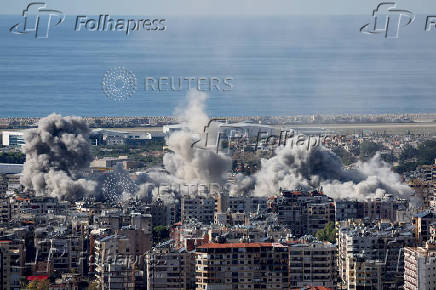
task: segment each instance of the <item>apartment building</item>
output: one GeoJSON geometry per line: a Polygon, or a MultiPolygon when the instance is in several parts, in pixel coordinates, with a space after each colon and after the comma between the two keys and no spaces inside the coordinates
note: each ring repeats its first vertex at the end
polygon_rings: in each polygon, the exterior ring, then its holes
{"type": "Polygon", "coordinates": [[[342,221],[350,219],[360,219],[364,218],[364,211],[363,204],[361,201],[351,200],[335,200],[335,217],[336,221],[342,221]]]}
{"type": "Polygon", "coordinates": [[[330,221],[335,222],[335,207],[332,199],[318,191],[307,192],[301,191],[295,191],[281,190],[281,196],[275,198],[270,202],[270,206],[274,212],[276,212],[278,216],[278,222],[283,225],[290,227],[294,235],[298,237],[307,234],[315,234],[319,229],[323,229],[330,221]]]}
{"type": "Polygon", "coordinates": [[[267,205],[268,199],[267,197],[245,196],[230,196],[225,192],[217,195],[216,208],[216,212],[221,213],[229,212],[232,213],[244,213],[248,214],[260,210],[267,210],[267,205]]]}
{"type": "Polygon", "coordinates": [[[436,289],[436,245],[433,243],[427,243],[425,247],[406,247],[404,250],[404,290],[436,289]]]}
{"type": "Polygon", "coordinates": [[[215,203],[215,199],[210,197],[202,197],[204,196],[192,197],[184,196],[181,200],[181,218],[182,222],[190,220],[196,220],[204,224],[212,224],[214,221],[215,203]]]}
{"type": "Polygon", "coordinates": [[[337,279],[336,260],[336,248],[333,244],[316,241],[301,241],[289,243],[289,279],[291,288],[302,288],[308,286],[314,286],[335,287],[337,279]]]}
{"type": "Polygon", "coordinates": [[[415,227],[415,233],[416,241],[417,245],[424,245],[430,238],[431,237],[430,232],[430,227],[432,223],[436,221],[436,214],[431,210],[426,210],[415,215],[413,219],[413,223],[415,227]]]}
{"type": "Polygon", "coordinates": [[[10,222],[11,218],[11,208],[10,204],[9,199],[4,197],[0,197],[0,223],[6,223],[10,222]]]}
{"type": "Polygon", "coordinates": [[[338,265],[339,275],[342,281],[342,289],[354,289],[366,285],[378,285],[382,282],[382,289],[393,289],[403,286],[404,260],[404,253],[403,248],[409,246],[414,246],[415,242],[413,234],[413,227],[409,226],[401,226],[393,224],[372,223],[367,225],[361,224],[354,224],[341,227],[339,230],[337,242],[338,248],[338,265]],[[376,281],[379,279],[377,275],[381,270],[381,282],[376,281]]]}
{"type": "Polygon", "coordinates": [[[10,257],[10,242],[12,241],[3,240],[5,241],[0,241],[0,272],[0,283],[1,289],[10,289],[10,272],[11,268],[10,257]]]}
{"type": "Polygon", "coordinates": [[[8,188],[8,179],[6,175],[4,174],[0,174],[0,196],[5,194],[8,188]]]}
{"type": "Polygon", "coordinates": [[[233,213],[229,212],[223,213],[217,213],[217,211],[214,215],[214,224],[225,225],[245,225],[248,221],[247,217],[245,213],[233,213]]]}
{"type": "Polygon", "coordinates": [[[397,199],[389,197],[384,198],[379,198],[369,199],[364,201],[348,200],[335,200],[335,209],[336,221],[342,221],[350,219],[361,219],[365,218],[371,220],[379,220],[386,219],[395,222],[397,218],[397,211],[403,210],[407,208],[407,201],[401,199],[397,199]]]}
{"type": "Polygon", "coordinates": [[[168,202],[166,203],[161,200],[158,200],[153,202],[150,206],[151,213],[152,217],[152,225],[153,227],[161,225],[172,225],[180,221],[181,217],[181,210],[179,202],[168,202]]]}
{"type": "Polygon", "coordinates": [[[279,243],[209,243],[196,248],[196,289],[251,289],[255,288],[274,289],[289,289],[288,270],[288,247],[279,243]]]}
{"type": "Polygon", "coordinates": [[[147,289],[166,289],[170,290],[183,289],[195,289],[195,254],[192,252],[188,252],[185,248],[177,249],[174,248],[174,244],[172,241],[154,247],[146,256],[147,289]]]}
{"type": "Polygon", "coordinates": [[[143,270],[144,264],[143,255],[137,255],[138,251],[136,249],[137,242],[130,237],[123,235],[112,235],[97,239],[94,241],[95,252],[95,275],[99,284],[102,289],[126,289],[130,290],[137,289],[145,288],[145,274],[143,270]]]}
{"type": "Polygon", "coordinates": [[[345,288],[341,289],[384,289],[382,281],[383,269],[384,263],[379,260],[375,260],[367,259],[364,254],[356,254],[347,260],[348,265],[347,266],[348,271],[347,276],[349,280],[345,288]]]}

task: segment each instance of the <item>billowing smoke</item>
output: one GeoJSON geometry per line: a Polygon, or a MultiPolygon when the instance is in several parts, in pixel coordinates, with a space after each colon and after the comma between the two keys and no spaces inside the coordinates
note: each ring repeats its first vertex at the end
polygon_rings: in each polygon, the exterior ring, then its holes
{"type": "Polygon", "coordinates": [[[304,146],[297,146],[289,143],[284,147],[277,148],[276,155],[269,159],[262,159],[261,164],[261,170],[255,174],[256,183],[255,190],[255,195],[268,195],[277,194],[280,188],[289,189],[294,189],[298,187],[309,190],[315,188],[322,187],[325,193],[333,198],[347,198],[361,200],[373,197],[380,197],[386,194],[392,194],[402,197],[406,197],[410,195],[412,191],[407,185],[401,182],[399,175],[393,172],[388,164],[382,161],[379,154],[376,154],[370,161],[357,163],[355,167],[351,169],[345,169],[339,157],[327,149],[321,146],[313,147],[309,150],[304,146]]]}
{"type": "Polygon", "coordinates": [[[247,176],[241,173],[237,173],[234,178],[234,182],[230,185],[229,191],[230,195],[234,196],[239,195],[245,195],[250,193],[254,187],[255,185],[255,180],[256,179],[251,176],[247,176]]]}
{"type": "Polygon", "coordinates": [[[93,160],[88,139],[89,129],[85,120],[77,117],[63,117],[56,114],[52,114],[47,117],[40,120],[37,128],[33,129],[27,130],[25,134],[25,144],[22,151],[26,154],[26,161],[22,172],[21,183],[27,190],[34,190],[37,194],[55,196],[61,199],[74,199],[91,192],[95,189],[96,183],[80,177],[84,169],[88,169],[91,161],[93,160]]]}
{"type": "Polygon", "coordinates": [[[172,152],[166,153],[163,158],[164,170],[150,170],[143,178],[143,183],[137,193],[137,197],[150,197],[151,194],[154,201],[158,198],[165,201],[173,201],[175,196],[182,194],[201,193],[201,191],[208,194],[209,190],[211,184],[217,184],[222,185],[225,181],[225,174],[231,170],[231,158],[221,153],[217,153],[215,146],[205,146],[205,138],[209,138],[209,144],[214,144],[213,138],[217,135],[214,128],[212,133],[210,127],[208,137],[204,132],[204,127],[207,126],[210,120],[205,111],[205,103],[207,99],[207,94],[196,91],[189,91],[187,95],[187,105],[176,109],[175,113],[181,125],[181,130],[174,132],[168,137],[167,144],[172,152]],[[193,145],[197,140],[201,140],[198,143],[193,145]]]}
{"type": "MultiPolygon", "coordinates": [[[[216,153],[215,148],[211,149],[207,148],[200,148],[195,145],[191,146],[193,143],[193,135],[200,134],[201,139],[206,137],[203,133],[204,127],[208,125],[209,119],[205,111],[205,102],[207,98],[206,94],[195,91],[190,91],[187,96],[188,103],[186,109],[178,108],[176,112],[182,125],[182,130],[175,132],[169,136],[168,141],[169,148],[174,152],[164,154],[163,163],[165,168],[171,176],[185,183],[193,183],[206,184],[215,183],[222,184],[224,181],[224,174],[230,170],[231,166],[231,158],[221,153],[216,153]]],[[[198,144],[201,147],[204,141],[202,139],[198,144]]]]}
{"type": "Polygon", "coordinates": [[[181,197],[181,194],[189,194],[182,185],[179,180],[172,176],[166,171],[162,169],[152,168],[146,172],[141,174],[137,176],[136,181],[139,185],[135,197],[148,202],[160,200],[167,204],[171,203],[178,202],[178,198],[181,197]]]}

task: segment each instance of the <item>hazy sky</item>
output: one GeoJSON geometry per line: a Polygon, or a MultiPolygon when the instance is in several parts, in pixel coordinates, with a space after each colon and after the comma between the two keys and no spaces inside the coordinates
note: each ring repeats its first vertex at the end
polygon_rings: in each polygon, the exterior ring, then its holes
{"type": "MultiPolygon", "coordinates": [[[[41,1],[3,0],[0,9],[0,14],[20,14],[24,7],[31,2],[46,2],[50,8],[60,10],[67,14],[73,15],[82,14],[96,14],[106,13],[114,15],[235,15],[291,15],[300,14],[304,15],[309,14],[360,14],[365,15],[370,13],[382,1],[368,0],[126,0],[122,1],[118,0],[53,0],[41,1]]],[[[399,1],[388,0],[387,2],[397,2],[398,8],[410,10],[417,14],[436,15],[436,0],[397,0],[399,1]]]]}

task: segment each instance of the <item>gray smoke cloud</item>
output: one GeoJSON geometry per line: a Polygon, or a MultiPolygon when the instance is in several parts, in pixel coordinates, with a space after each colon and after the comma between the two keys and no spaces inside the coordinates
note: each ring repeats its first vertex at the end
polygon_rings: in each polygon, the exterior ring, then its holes
{"type": "Polygon", "coordinates": [[[255,178],[251,176],[247,176],[241,173],[237,173],[234,177],[234,182],[230,184],[229,190],[229,194],[232,196],[242,195],[246,195],[251,193],[255,185],[255,178]]]}
{"type": "Polygon", "coordinates": [[[205,112],[205,103],[207,99],[207,94],[196,91],[190,91],[187,95],[187,104],[186,108],[177,108],[176,113],[182,125],[182,130],[175,132],[168,137],[168,146],[173,152],[165,154],[163,160],[164,167],[172,177],[186,183],[201,183],[205,184],[216,183],[222,184],[224,181],[224,174],[231,169],[231,158],[221,153],[216,153],[215,149],[192,147],[193,141],[193,134],[199,134],[203,139],[204,135],[203,133],[204,127],[209,123],[209,118],[205,112]]]}
{"type": "Polygon", "coordinates": [[[256,183],[254,193],[261,196],[277,194],[280,188],[289,189],[294,189],[298,187],[305,189],[310,189],[322,187],[325,194],[333,198],[347,198],[351,199],[364,200],[368,198],[380,197],[386,194],[392,194],[401,197],[408,197],[412,192],[409,186],[401,182],[400,176],[392,171],[389,165],[381,160],[380,155],[376,154],[372,159],[367,162],[358,162],[352,169],[345,169],[339,157],[329,150],[321,146],[313,147],[308,151],[306,147],[300,146],[292,146],[288,144],[284,147],[278,148],[274,157],[261,160],[261,170],[255,174],[256,183]]]}
{"type": "MultiPolygon", "coordinates": [[[[158,198],[165,201],[172,201],[176,195],[198,193],[203,189],[204,194],[209,192],[203,188],[197,188],[192,185],[198,185],[223,184],[225,181],[225,174],[231,170],[231,158],[221,153],[217,153],[214,146],[202,148],[205,136],[204,131],[204,126],[207,126],[210,120],[205,109],[205,103],[207,99],[207,94],[192,90],[186,95],[186,105],[178,107],[174,112],[181,126],[181,130],[173,133],[167,138],[167,143],[171,152],[166,153],[163,158],[164,171],[159,169],[151,170],[146,174],[144,185],[140,187],[137,193],[137,197],[148,197],[151,193],[154,200],[158,198]],[[201,141],[197,145],[191,146],[195,141],[193,136],[197,136],[201,141]]],[[[210,135],[214,136],[216,132],[209,131],[210,135]]]]}
{"type": "Polygon", "coordinates": [[[25,140],[23,151],[26,155],[26,160],[20,181],[26,190],[34,190],[37,194],[53,196],[63,199],[73,199],[79,197],[84,194],[92,192],[95,188],[96,184],[95,182],[80,178],[82,171],[89,168],[90,162],[93,160],[88,139],[89,129],[86,121],[78,117],[63,117],[60,115],[52,114],[47,117],[40,120],[37,128],[26,131],[24,136],[25,140]]]}

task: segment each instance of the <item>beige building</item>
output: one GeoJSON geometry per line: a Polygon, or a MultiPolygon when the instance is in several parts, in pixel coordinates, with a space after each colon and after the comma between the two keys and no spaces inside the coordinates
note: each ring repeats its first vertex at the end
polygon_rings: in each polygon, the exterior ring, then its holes
{"type": "Polygon", "coordinates": [[[433,244],[427,243],[426,247],[406,247],[404,250],[404,261],[405,265],[404,274],[404,290],[436,289],[436,246],[433,244]]]}
{"type": "Polygon", "coordinates": [[[214,224],[223,225],[243,225],[248,224],[248,219],[245,214],[246,213],[230,213],[232,212],[220,213],[216,212],[214,215],[214,224]]]}
{"type": "Polygon", "coordinates": [[[429,210],[418,213],[418,214],[415,215],[413,219],[413,223],[415,227],[415,231],[416,241],[417,245],[421,245],[422,246],[429,240],[431,236],[430,233],[430,227],[432,223],[436,221],[436,215],[433,211],[429,210]]]}
{"type": "Polygon", "coordinates": [[[342,289],[383,289],[382,277],[383,273],[383,269],[384,263],[378,260],[374,260],[366,259],[363,254],[359,254],[347,259],[346,264],[347,273],[346,274],[347,279],[345,287],[342,287],[342,289]]]}
{"type": "Polygon", "coordinates": [[[332,288],[336,286],[337,277],[336,264],[336,247],[332,244],[315,241],[311,242],[305,242],[301,241],[296,243],[289,243],[289,279],[291,288],[302,288],[308,286],[322,286],[332,288]]]}
{"type": "Polygon", "coordinates": [[[181,218],[183,223],[189,220],[196,220],[205,224],[211,224],[214,222],[215,200],[214,198],[202,197],[203,196],[196,197],[192,197],[184,196],[181,200],[181,218]]]}
{"type": "MultiPolygon", "coordinates": [[[[133,289],[145,287],[145,274],[143,270],[145,250],[143,245],[139,242],[138,235],[126,229],[121,231],[123,235],[113,235],[102,238],[95,241],[95,275],[99,284],[102,289],[133,289]],[[130,236],[129,232],[134,234],[130,236]]],[[[136,232],[141,233],[141,231],[136,232]]]]}
{"type": "Polygon", "coordinates": [[[170,290],[183,289],[195,289],[195,255],[191,252],[187,252],[185,248],[176,249],[169,244],[165,244],[156,247],[146,255],[147,288],[148,289],[166,289],[170,290]]]}
{"type": "Polygon", "coordinates": [[[253,289],[257,288],[272,289],[289,289],[288,274],[288,247],[279,243],[208,243],[197,248],[196,253],[196,289],[233,289],[236,287],[239,289],[253,289]]]}
{"type": "Polygon", "coordinates": [[[217,195],[216,206],[216,211],[219,213],[224,213],[228,212],[235,213],[244,213],[248,215],[250,213],[256,212],[259,210],[267,210],[267,201],[268,201],[267,197],[245,196],[230,196],[226,193],[221,193],[217,195]]]}
{"type": "Polygon", "coordinates": [[[357,289],[360,287],[376,287],[368,289],[391,289],[398,288],[403,286],[404,260],[404,247],[415,245],[415,240],[413,234],[413,227],[379,223],[366,225],[360,224],[355,224],[344,226],[339,229],[337,242],[338,250],[338,269],[341,280],[341,289],[357,289]]]}
{"type": "Polygon", "coordinates": [[[275,197],[271,199],[270,204],[273,212],[277,213],[278,217],[278,222],[283,225],[287,225],[291,229],[293,234],[298,237],[308,234],[314,234],[319,230],[324,228],[330,221],[335,222],[335,207],[332,199],[320,192],[316,191],[309,192],[301,191],[297,191],[281,190],[281,196],[275,197]]]}

